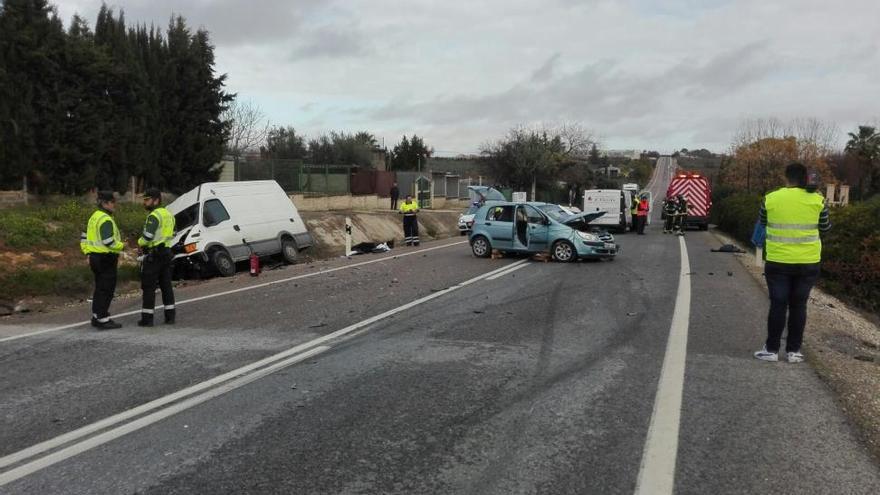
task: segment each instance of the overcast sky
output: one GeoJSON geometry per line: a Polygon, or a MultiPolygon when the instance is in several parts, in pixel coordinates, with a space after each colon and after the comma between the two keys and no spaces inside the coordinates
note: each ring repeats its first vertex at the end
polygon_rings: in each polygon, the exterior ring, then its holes
{"type": "MultiPolygon", "coordinates": [[[[575,121],[594,131],[605,148],[675,150],[683,147],[725,150],[741,120],[762,117],[813,117],[837,124],[842,138],[859,123],[877,121],[880,110],[880,0],[772,0],[543,0],[452,1],[395,0],[123,0],[106,2],[117,10],[124,9],[127,21],[167,25],[172,12],[182,14],[191,26],[207,28],[216,46],[217,71],[228,74],[228,90],[257,103],[274,124],[292,125],[310,135],[329,130],[369,130],[391,147],[403,133],[418,133],[442,155],[476,152],[483,143],[500,137],[510,126],[575,121]]],[[[62,0],[56,4],[65,21],[78,11],[93,27],[100,0],[62,0]]]]}

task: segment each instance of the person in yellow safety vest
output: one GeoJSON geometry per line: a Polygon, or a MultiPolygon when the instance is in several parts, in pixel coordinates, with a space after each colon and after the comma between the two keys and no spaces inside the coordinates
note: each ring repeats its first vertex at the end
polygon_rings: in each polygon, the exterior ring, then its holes
{"type": "Polygon", "coordinates": [[[113,191],[98,191],[97,196],[98,209],[89,218],[85,234],[81,235],[80,246],[83,253],[87,255],[90,268],[94,275],[95,283],[91,308],[92,312],[91,325],[101,330],[121,328],[121,324],[117,323],[110,318],[109,308],[114,296],[117,278],[117,270],[119,254],[124,247],[118,228],[112,216],[116,205],[113,191]]]}
{"type": "Polygon", "coordinates": [[[801,350],[806,319],[806,306],[812,288],[820,274],[821,248],[820,231],[828,231],[831,227],[828,209],[821,194],[807,191],[807,169],[803,164],[793,163],[785,168],[786,186],[767,194],[759,214],[759,222],[766,227],[765,253],[766,259],[764,272],[770,299],[770,307],[767,322],[767,339],[762,350],[755,352],[754,356],[759,360],[778,362],[782,335],[787,323],[786,352],[787,362],[794,363],[803,361],[801,350]]]}
{"type": "Polygon", "coordinates": [[[147,217],[142,234],[138,241],[144,255],[141,271],[141,285],[143,293],[142,301],[141,318],[138,322],[138,326],[152,326],[154,318],[155,298],[155,293],[157,286],[161,289],[164,311],[164,323],[169,324],[174,324],[176,313],[172,282],[173,255],[170,249],[175,227],[175,218],[168,210],[161,206],[161,193],[158,189],[150,188],[144,193],[143,204],[145,209],[150,212],[147,217]]]}
{"type": "Polygon", "coordinates": [[[630,211],[631,215],[631,231],[636,231],[638,228],[638,218],[637,220],[638,212],[639,198],[635,192],[630,192],[631,198],[631,207],[630,211]]]}
{"type": "Polygon", "coordinates": [[[403,228],[406,246],[419,246],[420,243],[419,236],[417,214],[419,209],[417,202],[414,201],[411,195],[406,195],[404,202],[400,205],[399,213],[403,215],[403,228]]]}

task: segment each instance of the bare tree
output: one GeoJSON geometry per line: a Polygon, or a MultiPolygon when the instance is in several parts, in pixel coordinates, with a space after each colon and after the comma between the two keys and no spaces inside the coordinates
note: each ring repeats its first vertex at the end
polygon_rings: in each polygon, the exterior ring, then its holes
{"type": "Polygon", "coordinates": [[[245,152],[257,149],[265,142],[270,128],[270,123],[260,107],[250,101],[241,101],[236,98],[221,115],[221,121],[230,122],[230,136],[226,144],[225,153],[239,159],[245,152]]]}

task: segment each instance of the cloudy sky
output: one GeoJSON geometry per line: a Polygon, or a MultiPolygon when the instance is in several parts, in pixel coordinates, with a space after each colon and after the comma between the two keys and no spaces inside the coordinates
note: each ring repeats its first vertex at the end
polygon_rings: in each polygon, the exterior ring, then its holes
{"type": "MultiPolygon", "coordinates": [[[[329,130],[369,130],[392,146],[403,133],[418,133],[442,155],[477,152],[482,143],[498,138],[512,126],[575,121],[594,131],[606,148],[675,150],[683,147],[725,150],[741,120],[762,117],[812,117],[837,124],[842,137],[859,123],[876,121],[880,113],[880,5],[877,0],[675,0],[495,0],[491,1],[419,0],[115,0],[106,4],[125,11],[127,21],[166,25],[172,12],[182,14],[190,25],[208,29],[216,46],[217,70],[228,74],[228,90],[259,105],[274,124],[292,125],[310,135],[329,130]]],[[[62,0],[55,3],[64,20],[79,12],[93,25],[101,0],[62,0]]]]}

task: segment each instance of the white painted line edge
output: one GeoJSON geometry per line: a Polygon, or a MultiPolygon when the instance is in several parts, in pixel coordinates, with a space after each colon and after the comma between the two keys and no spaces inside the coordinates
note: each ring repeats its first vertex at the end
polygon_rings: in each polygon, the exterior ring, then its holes
{"type": "MultiPolygon", "coordinates": [[[[468,243],[470,241],[461,241],[432,247],[367,261],[295,276],[254,285],[225,291],[176,302],[177,306],[237,293],[248,291],[301,279],[366,265],[392,260],[399,258],[468,243]]],[[[0,338],[0,343],[64,330],[89,325],[91,321],[83,321],[75,323],[8,337],[0,338]]],[[[140,309],[112,315],[116,317],[124,317],[140,314],[140,309]]],[[[164,305],[157,305],[155,309],[163,309],[164,305]]]]}
{"type": "Polygon", "coordinates": [[[487,278],[486,281],[491,281],[501,277],[505,276],[514,272],[522,268],[530,266],[526,264],[522,264],[511,268],[510,268],[502,272],[487,278]]]}
{"type": "Polygon", "coordinates": [[[0,468],[6,467],[59,447],[83,437],[110,427],[122,422],[240,376],[277,361],[353,332],[379,321],[491,276],[527,262],[529,260],[522,260],[483,274],[437,292],[428,295],[328,334],[211,379],[181,390],[75,430],[0,458],[0,468]]]}
{"type": "Polygon", "coordinates": [[[236,389],[279,370],[315,356],[329,349],[329,346],[321,346],[277,363],[254,373],[242,377],[199,395],[194,396],[186,400],[80,442],[23,465],[0,474],[0,487],[40,470],[118,438],[146,427],[164,419],[236,389]]]}
{"type": "Polygon", "coordinates": [[[654,403],[653,411],[646,440],[635,490],[636,495],[664,495],[673,493],[674,486],[686,359],[690,309],[691,291],[689,259],[685,242],[683,237],[679,237],[681,256],[681,268],[678,288],[671,326],[654,403]]]}

